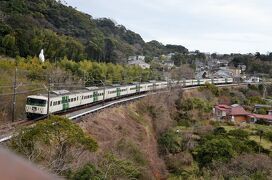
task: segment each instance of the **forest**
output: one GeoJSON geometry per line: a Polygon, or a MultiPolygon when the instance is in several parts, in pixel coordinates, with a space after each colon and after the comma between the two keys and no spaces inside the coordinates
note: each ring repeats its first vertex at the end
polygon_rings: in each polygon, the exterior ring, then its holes
{"type": "Polygon", "coordinates": [[[64,4],[60,1],[52,0],[39,0],[35,1],[27,0],[0,0],[0,53],[11,57],[22,56],[20,57],[37,56],[42,48],[44,49],[46,58],[52,62],[61,60],[65,57],[78,61],[85,59],[91,59],[100,62],[125,63],[128,57],[132,55],[144,55],[148,57],[158,56],[164,53],[176,52],[180,53],[184,53],[188,51],[185,47],[174,45],[164,45],[155,41],[148,43],[145,42],[140,35],[132,31],[108,18],[104,18],[94,19],[92,16],[79,11],[72,7],[64,4]]]}

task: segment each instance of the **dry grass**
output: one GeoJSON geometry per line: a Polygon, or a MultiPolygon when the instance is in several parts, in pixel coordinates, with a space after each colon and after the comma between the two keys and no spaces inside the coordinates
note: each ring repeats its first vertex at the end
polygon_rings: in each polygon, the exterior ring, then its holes
{"type": "Polygon", "coordinates": [[[146,179],[159,179],[167,177],[167,171],[163,160],[158,156],[157,135],[173,125],[173,121],[171,118],[171,112],[173,109],[175,97],[171,96],[168,94],[164,94],[159,97],[155,96],[148,97],[142,100],[128,105],[124,105],[120,107],[112,108],[90,116],[80,123],[80,126],[93,137],[96,139],[99,145],[99,150],[94,154],[86,153],[79,160],[79,164],[85,164],[81,161],[91,162],[94,164],[98,164],[106,153],[110,152],[122,159],[127,159],[131,160],[143,168],[141,170],[146,179]]]}

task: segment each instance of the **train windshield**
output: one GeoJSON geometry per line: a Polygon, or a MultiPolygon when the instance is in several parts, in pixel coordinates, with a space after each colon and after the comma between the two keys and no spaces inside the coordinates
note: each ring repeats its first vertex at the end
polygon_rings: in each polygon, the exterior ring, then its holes
{"type": "Polygon", "coordinates": [[[27,105],[38,106],[42,106],[42,107],[46,106],[46,100],[37,99],[31,98],[27,98],[27,105]]]}

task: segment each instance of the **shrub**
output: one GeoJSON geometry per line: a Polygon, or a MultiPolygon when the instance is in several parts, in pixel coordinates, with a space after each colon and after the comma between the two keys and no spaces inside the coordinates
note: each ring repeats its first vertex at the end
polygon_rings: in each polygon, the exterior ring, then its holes
{"type": "Polygon", "coordinates": [[[243,130],[239,129],[234,129],[236,130],[230,130],[228,134],[231,136],[241,139],[248,139],[249,135],[249,133],[243,130]]]}
{"type": "Polygon", "coordinates": [[[199,91],[203,91],[207,89],[212,92],[215,96],[219,96],[220,95],[220,91],[219,88],[214,85],[215,84],[206,83],[205,85],[199,88],[199,91]]]}
{"type": "Polygon", "coordinates": [[[182,152],[174,155],[167,155],[165,159],[167,167],[170,173],[173,173],[177,175],[182,175],[184,172],[185,167],[192,166],[193,160],[193,158],[191,154],[189,153],[182,152]]]}
{"type": "Polygon", "coordinates": [[[101,169],[103,170],[104,178],[107,179],[139,179],[141,175],[141,173],[139,169],[139,167],[135,166],[131,161],[127,160],[120,159],[110,153],[111,154],[106,154],[103,161],[100,164],[101,169]]]}
{"type": "Polygon", "coordinates": [[[233,146],[229,140],[221,137],[219,138],[214,138],[210,140],[205,140],[204,143],[197,147],[194,152],[195,156],[194,156],[196,161],[198,162],[201,168],[205,166],[209,165],[214,161],[219,161],[226,162],[230,160],[234,155],[235,153],[233,149],[233,146]]]}
{"type": "Polygon", "coordinates": [[[49,119],[39,122],[34,126],[25,128],[19,131],[17,136],[12,139],[9,145],[12,149],[21,154],[25,156],[29,159],[37,163],[48,164],[48,169],[50,169],[56,173],[60,174],[69,169],[73,160],[77,158],[80,152],[89,151],[96,151],[98,147],[97,142],[83,132],[83,130],[76,124],[67,119],[61,117],[55,116],[51,116],[49,119]]]}
{"type": "Polygon", "coordinates": [[[216,163],[214,164],[212,170],[211,168],[211,173],[213,177],[212,179],[219,179],[219,177],[223,177],[225,179],[269,179],[272,175],[272,162],[271,158],[265,155],[259,154],[244,154],[234,158],[227,164],[221,163],[216,163]]]}
{"type": "Polygon", "coordinates": [[[182,151],[182,138],[176,133],[170,130],[170,131],[167,132],[162,134],[159,138],[158,141],[160,148],[161,152],[164,153],[177,153],[182,151]]]}
{"type": "Polygon", "coordinates": [[[224,127],[218,127],[214,129],[213,132],[214,135],[219,135],[226,134],[226,131],[224,127]]]}
{"type": "Polygon", "coordinates": [[[84,167],[76,172],[75,173],[72,177],[71,180],[101,180],[103,179],[102,174],[102,172],[96,169],[96,167],[91,164],[86,164],[84,167]]]}

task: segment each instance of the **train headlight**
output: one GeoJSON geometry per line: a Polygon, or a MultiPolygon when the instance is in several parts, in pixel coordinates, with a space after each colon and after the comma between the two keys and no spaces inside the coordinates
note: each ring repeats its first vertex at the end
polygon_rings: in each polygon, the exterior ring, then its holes
{"type": "Polygon", "coordinates": [[[32,107],[32,111],[37,111],[37,107],[32,107]]]}

